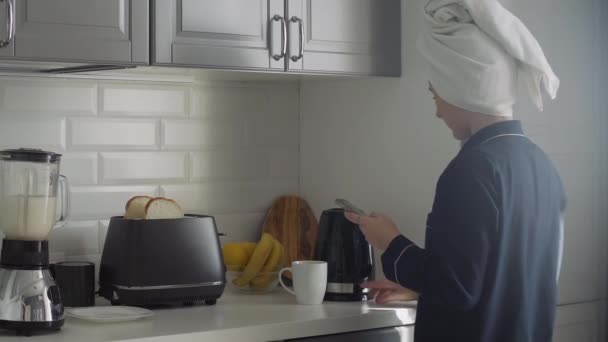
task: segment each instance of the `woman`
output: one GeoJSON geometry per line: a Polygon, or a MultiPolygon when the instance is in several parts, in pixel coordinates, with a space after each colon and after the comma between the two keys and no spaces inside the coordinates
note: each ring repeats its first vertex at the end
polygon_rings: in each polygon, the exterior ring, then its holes
{"type": "Polygon", "coordinates": [[[347,212],[347,219],[359,224],[368,241],[377,249],[383,250],[382,265],[387,280],[362,284],[370,289],[378,303],[419,297],[415,335],[415,341],[495,341],[537,342],[551,341],[557,296],[557,285],[563,240],[563,217],[566,201],[559,175],[543,151],[524,135],[520,122],[512,119],[518,78],[523,78],[535,103],[542,110],[541,87],[554,99],[559,83],[536,40],[522,23],[495,0],[432,0],[424,7],[429,29],[419,43],[419,48],[431,66],[429,89],[436,103],[437,114],[463,144],[462,149],[446,168],[438,182],[432,212],[428,215],[425,248],[420,248],[400,233],[393,221],[382,213],[362,216],[347,212]]]}

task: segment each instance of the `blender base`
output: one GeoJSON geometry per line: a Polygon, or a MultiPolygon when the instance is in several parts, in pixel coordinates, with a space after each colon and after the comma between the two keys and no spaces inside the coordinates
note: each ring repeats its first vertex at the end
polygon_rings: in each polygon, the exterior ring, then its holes
{"type": "Polygon", "coordinates": [[[53,278],[48,265],[48,241],[24,241],[4,239],[0,260],[0,296],[3,300],[0,309],[0,329],[14,330],[19,335],[30,335],[36,331],[55,331],[60,329],[64,322],[64,308],[62,303],[59,289],[53,278]]]}
{"type": "Polygon", "coordinates": [[[0,329],[14,330],[18,336],[31,336],[33,332],[38,332],[58,330],[65,324],[63,318],[62,320],[46,322],[32,322],[14,321],[0,320],[0,329]]]}

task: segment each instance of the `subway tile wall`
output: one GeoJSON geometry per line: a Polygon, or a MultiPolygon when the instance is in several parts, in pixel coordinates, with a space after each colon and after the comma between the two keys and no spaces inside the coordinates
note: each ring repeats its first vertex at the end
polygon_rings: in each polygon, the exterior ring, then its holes
{"type": "Polygon", "coordinates": [[[227,234],[225,240],[255,240],[259,235],[265,210],[278,195],[299,192],[299,87],[297,83],[231,82],[192,83],[124,81],[114,81],[91,79],[19,78],[0,76],[0,148],[31,147],[47,149],[64,154],[60,170],[69,178],[71,185],[70,223],[53,231],[50,236],[52,257],[56,260],[86,260],[98,262],[111,216],[123,214],[125,202],[134,195],[164,196],[176,199],[188,213],[210,214],[216,217],[219,230],[227,234]]]}

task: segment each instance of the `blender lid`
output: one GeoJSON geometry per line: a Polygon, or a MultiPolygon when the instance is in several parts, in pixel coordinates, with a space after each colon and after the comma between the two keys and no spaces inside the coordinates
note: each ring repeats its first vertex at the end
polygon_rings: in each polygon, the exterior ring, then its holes
{"type": "Polygon", "coordinates": [[[45,151],[39,149],[19,148],[21,149],[16,149],[0,150],[0,160],[20,161],[33,162],[47,162],[53,163],[59,161],[62,155],[53,152],[45,151]]]}

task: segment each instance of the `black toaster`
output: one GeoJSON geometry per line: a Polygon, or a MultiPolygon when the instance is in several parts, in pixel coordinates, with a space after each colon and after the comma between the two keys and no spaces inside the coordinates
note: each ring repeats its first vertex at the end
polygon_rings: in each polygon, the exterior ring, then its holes
{"type": "Polygon", "coordinates": [[[225,268],[215,221],[212,216],[187,215],[183,218],[177,219],[133,220],[116,217],[111,218],[101,258],[99,281],[99,294],[115,305],[145,306],[190,304],[199,303],[214,304],[224,291],[226,281],[225,276],[225,268]]]}

